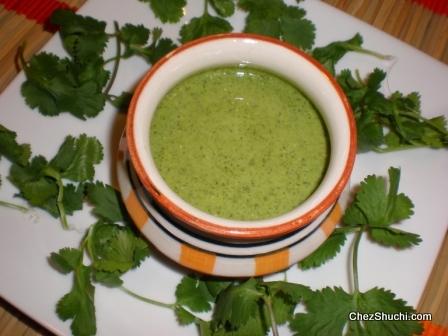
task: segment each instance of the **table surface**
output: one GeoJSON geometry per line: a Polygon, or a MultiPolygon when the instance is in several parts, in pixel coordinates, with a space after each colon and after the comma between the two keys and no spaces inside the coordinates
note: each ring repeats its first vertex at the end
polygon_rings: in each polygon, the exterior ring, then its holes
{"type": "MultiPolygon", "coordinates": [[[[350,14],[419,49],[448,65],[448,21],[447,14],[448,0],[439,0],[438,4],[445,4],[431,10],[418,2],[430,5],[437,2],[404,0],[322,0],[325,2],[350,14]]],[[[23,13],[10,10],[10,6],[13,1],[0,0],[0,92],[5,88],[20,70],[16,62],[17,50],[24,40],[30,41],[25,58],[39,51],[44,44],[51,38],[52,33],[44,30],[39,18],[30,21],[23,13]]],[[[422,298],[417,308],[418,312],[433,313],[433,323],[448,328],[448,235],[441,250],[422,298]]],[[[0,336],[19,335],[35,336],[40,335],[51,335],[46,330],[24,315],[6,302],[0,299],[0,336]]],[[[64,4],[78,9],[87,0],[61,0],[64,4]]],[[[447,335],[448,331],[443,330],[437,335],[447,335]]]]}

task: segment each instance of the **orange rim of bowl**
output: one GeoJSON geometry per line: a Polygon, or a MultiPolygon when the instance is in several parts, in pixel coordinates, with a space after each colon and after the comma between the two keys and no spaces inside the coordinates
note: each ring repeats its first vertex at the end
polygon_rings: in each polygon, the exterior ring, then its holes
{"type": "Polygon", "coordinates": [[[126,131],[127,143],[130,157],[136,172],[142,183],[154,199],[171,214],[194,228],[209,234],[236,239],[263,239],[272,238],[286,234],[305,226],[311,222],[335,202],[349,181],[355,160],[357,148],[356,125],[351,107],[342,89],[337,82],[319,62],[301,50],[285,42],[265,36],[245,33],[230,33],[213,35],[198,39],[180,46],[159,60],[146,74],[138,85],[131,101],[128,113],[126,131]],[[162,193],[157,188],[145,170],[139,157],[133,133],[135,113],[137,102],[146,84],[163,64],[182,51],[203,43],[228,38],[251,39],[275,44],[294,52],[319,69],[335,89],[344,107],[349,125],[350,134],[348,155],[344,169],[338,181],[328,195],[308,212],[295,219],[267,227],[252,228],[230,227],[212,223],[197,217],[187,212],[175,204],[162,193]]]}

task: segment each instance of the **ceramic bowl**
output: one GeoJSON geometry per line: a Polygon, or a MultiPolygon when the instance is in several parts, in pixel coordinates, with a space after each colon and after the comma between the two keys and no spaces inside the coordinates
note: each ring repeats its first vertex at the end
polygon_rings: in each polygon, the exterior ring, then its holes
{"type": "Polygon", "coordinates": [[[117,164],[117,176],[122,198],[131,217],[143,235],[164,255],[175,262],[194,271],[215,276],[232,277],[240,277],[261,276],[281,271],[295,264],[306,257],[324,242],[339,222],[346,207],[349,196],[349,184],[344,190],[333,206],[318,217],[310,224],[290,234],[266,241],[259,241],[250,243],[228,242],[216,236],[205,237],[204,235],[197,235],[172,221],[157,205],[141,183],[130,160],[124,136],[120,142],[117,164]]]}
{"type": "Polygon", "coordinates": [[[153,198],[165,212],[192,230],[230,239],[258,240],[269,239],[290,233],[307,225],[332,206],[336,201],[348,182],[354,163],[356,152],[356,130],[352,110],[342,90],[332,76],[314,59],[299,49],[275,39],[256,35],[240,33],[231,33],[206,37],[181,46],[163,58],[149,70],[137,87],[130,105],[127,120],[126,135],[130,158],[140,180],[153,198]],[[318,109],[327,128],[331,152],[326,172],[320,184],[310,197],[293,210],[274,218],[251,221],[241,221],[222,218],[206,213],[190,205],[176,194],[166,183],[161,176],[152,158],[149,141],[152,116],[160,101],[173,86],[193,74],[209,68],[241,64],[250,65],[277,74],[302,90],[318,109]]]}

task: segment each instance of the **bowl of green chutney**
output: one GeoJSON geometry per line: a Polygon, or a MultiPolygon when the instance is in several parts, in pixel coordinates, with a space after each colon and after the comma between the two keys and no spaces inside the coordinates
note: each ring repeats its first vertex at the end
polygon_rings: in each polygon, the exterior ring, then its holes
{"type": "Polygon", "coordinates": [[[356,130],[352,110],[343,92],[333,77],[317,62],[304,52],[284,42],[264,36],[241,33],[232,33],[206,37],[181,46],[167,55],[152,67],[139,84],[134,94],[127,117],[126,136],[130,159],[141,182],[163,211],[192,231],[227,239],[246,241],[270,239],[288,234],[309,224],[334,204],[347,184],[354,164],[356,152],[356,130]]]}

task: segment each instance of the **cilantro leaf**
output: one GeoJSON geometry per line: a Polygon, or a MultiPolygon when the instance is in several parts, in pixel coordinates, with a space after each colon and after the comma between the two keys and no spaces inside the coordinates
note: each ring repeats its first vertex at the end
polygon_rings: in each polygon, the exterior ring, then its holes
{"type": "Polygon", "coordinates": [[[50,257],[50,261],[53,266],[62,273],[67,274],[77,269],[77,268],[82,262],[82,257],[83,257],[82,253],[79,249],[69,248],[64,248],[59,250],[59,253],[51,253],[50,257]]]}
{"type": "Polygon", "coordinates": [[[83,265],[83,254],[81,250],[70,248],[59,249],[59,253],[51,253],[50,257],[50,261],[55,268],[65,274],[71,273],[73,270],[75,277],[75,281],[72,290],[61,298],[57,304],[56,308],[56,312],[60,319],[64,321],[72,318],[71,328],[73,335],[94,335],[96,332],[96,326],[94,300],[94,295],[95,289],[90,280],[92,270],[91,267],[83,265]]]}
{"type": "Polygon", "coordinates": [[[196,321],[196,317],[191,313],[183,307],[179,305],[176,305],[175,309],[175,313],[177,317],[182,325],[188,325],[195,322],[196,321]]]}
{"type": "Polygon", "coordinates": [[[181,281],[176,288],[176,304],[188,306],[193,312],[206,312],[211,310],[211,306],[210,304],[213,300],[212,296],[208,290],[205,282],[197,279],[193,275],[183,277],[181,281]]]}
{"type": "Polygon", "coordinates": [[[92,335],[96,334],[96,322],[94,302],[94,295],[95,289],[90,280],[91,271],[91,267],[86,267],[81,264],[77,266],[75,274],[75,283],[73,288],[69,293],[62,297],[58,303],[57,302],[56,312],[60,319],[65,321],[72,318],[71,328],[73,335],[92,335]]]}
{"type": "Polygon", "coordinates": [[[28,200],[31,205],[40,207],[48,212],[55,217],[60,216],[64,228],[68,228],[66,215],[70,215],[76,210],[82,209],[84,194],[82,183],[88,179],[92,180],[94,175],[94,165],[99,163],[103,157],[103,151],[102,146],[96,138],[87,136],[83,134],[76,138],[69,136],[66,137],[58,152],[53,159],[49,162],[42,156],[37,156],[32,159],[29,165],[23,167],[17,164],[13,164],[10,169],[9,179],[20,191],[18,196],[28,200]],[[80,182],[77,187],[71,184],[64,185],[62,180],[64,177],[76,182],[80,182]]]}
{"type": "Polygon", "coordinates": [[[90,228],[88,238],[86,243],[89,253],[94,261],[95,271],[99,271],[113,273],[115,272],[124,273],[131,269],[139,267],[142,261],[150,255],[150,251],[146,242],[135,234],[129,227],[120,226],[115,224],[107,224],[103,221],[99,221],[90,228]]]}
{"type": "Polygon", "coordinates": [[[238,329],[249,323],[259,314],[259,306],[262,293],[257,290],[256,286],[261,281],[252,278],[239,285],[230,285],[218,296],[211,326],[212,331],[217,330],[228,325],[232,329],[238,329]]]}
{"type": "Polygon", "coordinates": [[[193,18],[187,23],[183,25],[180,31],[180,42],[184,44],[199,38],[215,34],[226,33],[232,32],[233,28],[229,22],[219,17],[211,16],[207,11],[204,15],[198,18],[193,18]]]}
{"type": "Polygon", "coordinates": [[[87,184],[86,189],[87,194],[86,195],[88,199],[94,206],[93,213],[103,220],[112,223],[123,221],[130,221],[130,217],[122,200],[120,194],[120,192],[109,185],[106,185],[99,181],[92,183],[87,184]]]}
{"type": "Polygon", "coordinates": [[[235,11],[235,4],[233,0],[209,0],[210,4],[214,8],[218,15],[225,18],[225,17],[229,17],[233,15],[235,11]]]}
{"type": "Polygon", "coordinates": [[[168,22],[173,23],[179,22],[179,21],[183,16],[183,9],[186,5],[186,0],[167,0],[163,1],[151,0],[138,0],[145,3],[149,2],[150,6],[157,18],[158,18],[164,23],[168,22]]]}
{"type": "Polygon", "coordinates": [[[106,22],[97,20],[89,16],[85,17],[77,14],[73,11],[68,9],[56,9],[53,13],[50,19],[51,23],[59,26],[61,35],[64,45],[70,54],[75,58],[77,62],[86,62],[100,56],[104,51],[108,40],[108,36],[105,31],[106,26],[106,22]]]}
{"type": "Polygon", "coordinates": [[[110,101],[113,106],[117,108],[119,112],[123,112],[126,113],[129,107],[132,97],[132,93],[127,92],[123,91],[118,97],[114,96],[110,96],[110,101]]]}
{"type": "Polygon", "coordinates": [[[293,6],[286,6],[282,0],[269,1],[239,0],[238,6],[249,13],[246,19],[246,25],[244,29],[245,32],[268,36],[282,40],[295,46],[303,50],[308,50],[312,48],[315,38],[315,27],[312,22],[304,18],[306,14],[306,10],[293,6]]]}
{"type": "Polygon", "coordinates": [[[100,142],[94,137],[89,137],[85,134],[81,134],[76,140],[73,147],[74,155],[68,167],[62,171],[61,177],[69,179],[78,182],[83,182],[87,180],[93,180],[94,174],[94,165],[100,163],[103,158],[103,148],[100,142]]]}
{"type": "Polygon", "coordinates": [[[233,281],[227,279],[223,279],[215,277],[211,277],[209,276],[204,279],[208,289],[209,293],[215,298],[219,295],[220,292],[224,290],[229,286],[233,284],[233,281]]]}
{"type": "Polygon", "coordinates": [[[354,37],[350,39],[345,41],[341,41],[333,42],[324,47],[320,47],[316,48],[312,51],[312,56],[318,61],[335,77],[335,65],[347,52],[356,50],[360,49],[363,43],[363,38],[358,32],[354,37]]]}
{"type": "Polygon", "coordinates": [[[333,259],[340,251],[341,247],[345,244],[346,238],[346,233],[350,231],[345,228],[336,228],[331,234],[318,248],[305,258],[298,263],[299,267],[304,270],[320,266],[329,260],[333,259]]]}
{"type": "Polygon", "coordinates": [[[0,160],[2,155],[9,159],[10,161],[24,166],[28,164],[31,153],[30,144],[18,144],[16,140],[17,135],[16,132],[10,130],[0,124],[0,160]]]}
{"type": "Polygon", "coordinates": [[[308,298],[311,294],[311,290],[307,287],[303,285],[281,281],[274,281],[270,282],[263,282],[258,287],[264,288],[268,297],[264,299],[270,301],[272,305],[273,316],[276,324],[278,325],[283,324],[291,320],[295,309],[297,305],[303,298],[308,298]]]}
{"type": "Polygon", "coordinates": [[[363,224],[375,227],[387,227],[398,221],[409,218],[413,213],[412,209],[413,205],[409,198],[403,194],[398,194],[398,189],[400,177],[400,170],[392,167],[389,170],[389,178],[390,186],[389,191],[386,195],[386,183],[383,178],[372,175],[367,176],[360,185],[360,188],[356,195],[354,204],[346,210],[343,219],[344,222],[351,225],[355,224],[354,220],[364,219],[356,224],[363,224]]]}
{"type": "Polygon", "coordinates": [[[389,246],[394,246],[402,248],[406,248],[414,245],[418,245],[422,240],[419,235],[407,232],[390,227],[385,228],[372,228],[371,233],[371,237],[376,241],[389,246]]]}
{"type": "Polygon", "coordinates": [[[406,335],[419,334],[422,330],[422,325],[416,321],[364,321],[364,325],[357,321],[353,321],[349,320],[349,313],[376,314],[379,312],[383,312],[387,314],[395,314],[397,313],[408,314],[415,312],[413,308],[409,306],[403,300],[395,299],[395,295],[390,292],[383,289],[374,288],[364,293],[358,292],[352,295],[346,293],[342,288],[338,287],[332,288],[327,287],[320,291],[314,291],[308,299],[305,299],[305,303],[308,313],[297,313],[290,325],[291,329],[299,334],[304,336],[321,334],[332,335],[341,335],[344,328],[348,323],[348,335],[406,335]],[[328,320],[328,316],[333,317],[328,320]]]}
{"type": "MultiPolygon", "coordinates": [[[[33,56],[27,65],[23,59],[23,48],[20,57],[23,69],[28,79],[21,85],[21,93],[24,97],[27,105],[34,109],[37,108],[41,114],[48,116],[54,116],[58,115],[62,112],[68,112],[80,119],[84,120],[88,117],[95,117],[104,107],[106,96],[98,89],[99,85],[97,80],[85,82],[85,80],[80,80],[75,70],[77,68],[68,58],[62,59],[54,55],[43,52],[33,56]]],[[[101,75],[99,81],[103,80],[101,75]]]]}
{"type": "Polygon", "coordinates": [[[145,242],[141,238],[137,237],[128,229],[119,228],[113,233],[101,247],[101,253],[98,254],[99,258],[94,262],[95,269],[108,272],[117,272],[124,273],[131,269],[139,266],[141,261],[149,255],[149,251],[145,242]]]}

